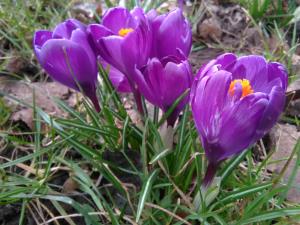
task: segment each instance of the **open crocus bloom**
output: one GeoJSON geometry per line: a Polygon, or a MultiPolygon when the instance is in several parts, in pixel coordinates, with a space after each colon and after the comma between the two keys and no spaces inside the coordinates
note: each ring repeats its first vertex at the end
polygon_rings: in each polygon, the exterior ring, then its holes
{"type": "Polygon", "coordinates": [[[128,79],[130,83],[134,83],[132,78],[135,66],[139,69],[146,64],[148,59],[151,46],[151,39],[150,26],[146,17],[142,9],[138,8],[133,9],[131,12],[124,8],[120,7],[108,9],[102,19],[102,24],[92,24],[88,26],[88,31],[93,40],[101,58],[123,73],[128,79]]]}
{"type": "Polygon", "coordinates": [[[169,55],[176,55],[181,54],[187,58],[191,50],[192,42],[192,33],[190,25],[187,19],[183,15],[182,10],[178,8],[166,14],[158,15],[154,9],[150,11],[147,15],[152,27],[153,41],[151,55],[151,57],[156,57],[160,59],[169,55]]]}
{"type": "MultiPolygon", "coordinates": [[[[138,111],[143,115],[143,108],[139,91],[136,87],[135,78],[135,68],[140,68],[146,64],[149,56],[152,42],[151,27],[142,9],[138,7],[129,12],[126,8],[117,7],[107,10],[102,20],[102,24],[92,24],[88,26],[88,31],[98,51],[101,58],[121,72],[119,73],[120,79],[124,80],[125,78],[121,76],[124,74],[128,81],[130,88],[134,95],[137,105],[138,111]]],[[[119,85],[113,81],[114,86],[119,85]]]]}
{"type": "Polygon", "coordinates": [[[88,36],[86,32],[86,27],[80,22],[74,19],[69,19],[64,22],[59,24],[55,27],[54,31],[42,30],[35,32],[33,42],[34,51],[39,62],[48,74],[55,80],[65,85],[78,91],[82,91],[85,95],[91,99],[97,111],[101,111],[99,105],[96,95],[97,65],[96,57],[88,41],[88,36]]]}
{"type": "MultiPolygon", "coordinates": [[[[174,103],[186,90],[190,88],[193,80],[193,76],[192,74],[190,65],[187,60],[182,60],[174,56],[170,57],[170,56],[164,58],[160,60],[156,58],[149,60],[146,66],[140,70],[136,70],[137,75],[136,82],[140,91],[148,101],[162,109],[165,113],[174,103]]],[[[179,114],[184,107],[187,103],[189,98],[187,94],[181,101],[167,120],[169,125],[173,126],[179,114]]]]}
{"type": "Polygon", "coordinates": [[[285,93],[287,86],[287,73],[283,65],[275,62],[268,62],[261,56],[250,55],[237,58],[234,54],[223,54],[216,59],[211,61],[200,69],[191,90],[191,104],[194,120],[204,148],[207,157],[209,161],[209,167],[206,176],[204,180],[204,184],[209,184],[214,175],[217,166],[221,161],[239,153],[253,144],[267,133],[276,122],[283,109],[285,101],[285,93]]]}

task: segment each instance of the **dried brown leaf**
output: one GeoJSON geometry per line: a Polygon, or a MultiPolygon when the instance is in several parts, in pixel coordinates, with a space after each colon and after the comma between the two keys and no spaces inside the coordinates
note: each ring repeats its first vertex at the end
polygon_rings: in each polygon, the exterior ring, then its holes
{"type": "MultiPolygon", "coordinates": [[[[0,82],[0,88],[3,92],[13,96],[20,100],[20,101],[28,104],[32,106],[35,99],[35,104],[44,110],[48,113],[52,115],[59,116],[66,116],[66,113],[61,110],[53,101],[50,97],[57,97],[63,100],[69,100],[70,105],[75,106],[75,92],[60,84],[55,82],[51,82],[47,83],[36,82],[29,84],[22,82],[13,81],[0,82]]],[[[29,128],[33,129],[33,113],[32,109],[23,106],[7,98],[7,103],[10,107],[14,108],[14,112],[13,112],[11,117],[12,121],[21,121],[25,123],[29,128]]]]}

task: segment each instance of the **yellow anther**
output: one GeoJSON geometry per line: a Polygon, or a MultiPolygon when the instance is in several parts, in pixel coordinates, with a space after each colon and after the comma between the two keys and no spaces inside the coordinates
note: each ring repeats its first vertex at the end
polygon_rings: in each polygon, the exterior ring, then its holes
{"type": "Polygon", "coordinates": [[[129,33],[133,31],[133,29],[131,28],[121,28],[118,33],[120,37],[121,36],[124,37],[129,33]]]}

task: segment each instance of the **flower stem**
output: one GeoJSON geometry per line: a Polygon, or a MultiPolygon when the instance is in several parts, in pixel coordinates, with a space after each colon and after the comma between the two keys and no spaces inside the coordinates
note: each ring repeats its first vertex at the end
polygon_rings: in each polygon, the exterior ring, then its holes
{"type": "Polygon", "coordinates": [[[134,90],[133,92],[137,107],[138,110],[142,117],[143,115],[144,117],[144,111],[142,102],[142,98],[140,92],[138,90],[134,90]]]}
{"type": "Polygon", "coordinates": [[[209,162],[206,172],[205,176],[202,182],[202,186],[205,188],[207,188],[212,182],[214,178],[217,171],[218,165],[220,163],[213,163],[209,162]]]}
{"type": "Polygon", "coordinates": [[[173,127],[174,127],[174,125],[177,119],[178,115],[178,113],[176,109],[175,109],[167,119],[167,125],[173,127]]]}
{"type": "Polygon", "coordinates": [[[95,93],[94,95],[88,96],[94,106],[95,110],[99,113],[101,110],[98,99],[95,93]]]}

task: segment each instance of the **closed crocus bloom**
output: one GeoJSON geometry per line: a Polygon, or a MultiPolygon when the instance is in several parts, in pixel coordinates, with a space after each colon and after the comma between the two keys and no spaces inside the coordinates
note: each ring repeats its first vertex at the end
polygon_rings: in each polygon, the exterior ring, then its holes
{"type": "MultiPolygon", "coordinates": [[[[186,90],[190,88],[192,83],[193,77],[190,65],[187,60],[183,60],[183,61],[178,58],[173,56],[174,57],[166,57],[161,60],[154,58],[148,61],[147,65],[140,70],[136,70],[137,76],[136,81],[139,89],[145,98],[154,105],[160,107],[165,113],[174,103],[186,90]]],[[[167,120],[169,125],[173,126],[180,112],[184,107],[187,103],[189,98],[187,94],[181,101],[167,120]]]]}
{"type": "Polygon", "coordinates": [[[102,24],[92,24],[88,26],[88,31],[92,38],[99,52],[99,54],[103,59],[125,75],[131,87],[136,99],[138,105],[139,111],[142,111],[142,106],[139,94],[135,86],[134,75],[134,67],[140,68],[146,64],[149,56],[152,42],[151,27],[142,9],[138,7],[129,12],[126,8],[117,7],[107,10],[102,20],[102,24]]]}
{"type": "Polygon", "coordinates": [[[54,31],[42,30],[35,32],[33,42],[34,51],[39,62],[48,74],[55,80],[65,85],[78,91],[82,91],[93,103],[97,111],[101,111],[99,105],[96,95],[97,67],[96,57],[89,43],[85,25],[74,19],[69,19],[64,22],[59,24],[55,27],[54,31]]]}
{"type": "Polygon", "coordinates": [[[181,54],[187,58],[191,50],[192,42],[192,33],[190,25],[186,18],[183,15],[182,10],[178,8],[168,13],[157,16],[155,10],[151,10],[147,15],[150,22],[151,21],[153,37],[153,45],[152,49],[151,56],[154,57],[162,58],[169,55],[176,55],[181,54]]]}
{"type": "Polygon", "coordinates": [[[194,120],[204,148],[209,164],[206,175],[203,182],[204,186],[210,184],[219,163],[224,160],[243,151],[265,135],[272,127],[276,122],[284,107],[285,99],[285,93],[287,86],[287,73],[283,65],[275,62],[268,62],[261,56],[251,55],[237,58],[234,54],[223,54],[216,59],[211,61],[200,69],[191,90],[191,104],[194,120]]]}

